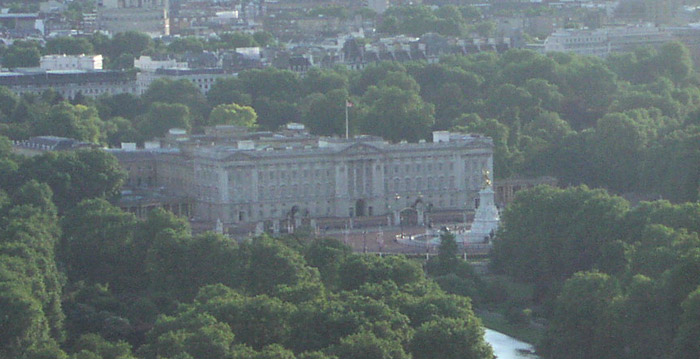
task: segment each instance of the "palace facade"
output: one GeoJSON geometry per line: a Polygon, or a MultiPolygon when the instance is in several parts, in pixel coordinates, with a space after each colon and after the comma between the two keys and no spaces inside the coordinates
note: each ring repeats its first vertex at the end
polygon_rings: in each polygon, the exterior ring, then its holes
{"type": "Polygon", "coordinates": [[[422,225],[432,215],[451,212],[459,215],[475,207],[484,171],[493,169],[493,145],[491,139],[483,136],[452,133],[445,131],[433,132],[433,142],[405,143],[390,143],[378,137],[363,136],[347,139],[312,136],[305,131],[303,125],[291,124],[282,132],[247,132],[233,126],[221,126],[209,129],[204,135],[190,136],[183,131],[173,130],[161,141],[147,143],[145,149],[137,149],[128,145],[118,150],[112,150],[129,174],[129,187],[157,187],[178,196],[186,195],[194,200],[193,221],[220,222],[229,229],[270,229],[275,231],[303,223],[321,226],[335,220],[352,218],[359,223],[375,222],[379,225],[395,225],[407,221],[422,225]]]}

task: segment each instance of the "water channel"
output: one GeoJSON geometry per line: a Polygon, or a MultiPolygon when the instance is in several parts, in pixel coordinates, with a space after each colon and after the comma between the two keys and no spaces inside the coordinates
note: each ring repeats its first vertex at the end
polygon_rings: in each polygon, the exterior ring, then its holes
{"type": "Polygon", "coordinates": [[[494,353],[498,359],[538,359],[539,357],[533,354],[534,349],[532,345],[521,341],[501,333],[489,329],[485,329],[485,339],[493,348],[494,353]]]}

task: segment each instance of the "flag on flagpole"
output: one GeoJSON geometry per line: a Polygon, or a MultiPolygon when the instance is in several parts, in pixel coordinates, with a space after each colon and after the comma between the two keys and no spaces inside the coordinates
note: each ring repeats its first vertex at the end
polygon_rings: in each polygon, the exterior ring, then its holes
{"type": "Polygon", "coordinates": [[[353,103],[350,101],[346,99],[345,116],[345,138],[348,139],[349,137],[349,122],[348,118],[349,116],[348,111],[349,113],[349,108],[353,106],[353,103]]]}

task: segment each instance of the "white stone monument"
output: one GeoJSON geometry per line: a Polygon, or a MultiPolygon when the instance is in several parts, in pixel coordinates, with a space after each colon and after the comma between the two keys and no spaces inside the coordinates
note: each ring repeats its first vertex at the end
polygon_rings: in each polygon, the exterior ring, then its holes
{"type": "Polygon", "coordinates": [[[470,230],[466,236],[465,243],[488,243],[491,236],[498,228],[499,220],[499,214],[494,199],[494,193],[488,171],[484,171],[484,185],[479,194],[479,205],[476,211],[474,220],[470,230]]]}
{"type": "Polygon", "coordinates": [[[222,221],[221,222],[220,218],[217,218],[216,224],[215,227],[215,233],[222,234],[224,234],[224,229],[222,221]]]}

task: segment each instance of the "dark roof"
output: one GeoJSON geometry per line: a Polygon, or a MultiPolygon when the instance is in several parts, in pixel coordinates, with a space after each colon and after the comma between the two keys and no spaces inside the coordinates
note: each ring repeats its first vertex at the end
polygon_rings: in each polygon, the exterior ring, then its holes
{"type": "Polygon", "coordinates": [[[290,66],[311,66],[311,65],[310,61],[306,58],[300,56],[296,56],[294,57],[290,57],[288,61],[290,66]]]}
{"type": "Polygon", "coordinates": [[[408,61],[412,60],[411,55],[408,51],[404,51],[402,50],[400,51],[396,51],[394,54],[397,61],[408,61]]]}
{"type": "Polygon", "coordinates": [[[173,76],[200,75],[205,74],[224,74],[225,70],[222,68],[195,68],[197,69],[187,68],[182,69],[178,68],[160,68],[155,71],[156,75],[157,74],[173,76]]]}
{"type": "Polygon", "coordinates": [[[502,53],[506,52],[510,47],[509,44],[505,43],[501,43],[496,45],[496,50],[499,54],[502,53]]]}
{"type": "Polygon", "coordinates": [[[58,151],[69,150],[93,146],[92,144],[74,139],[54,136],[35,136],[37,137],[32,137],[27,140],[16,143],[16,146],[24,148],[34,149],[48,151],[58,151]]]}
{"type": "Polygon", "coordinates": [[[393,53],[389,52],[383,52],[379,54],[379,58],[382,60],[387,61],[395,61],[396,59],[393,53]]]}
{"type": "Polygon", "coordinates": [[[27,85],[42,85],[76,83],[111,82],[120,81],[132,81],[135,76],[133,73],[119,71],[101,70],[93,70],[87,71],[74,70],[70,71],[42,71],[30,73],[22,73],[14,72],[0,73],[0,85],[6,86],[27,85]]]}

